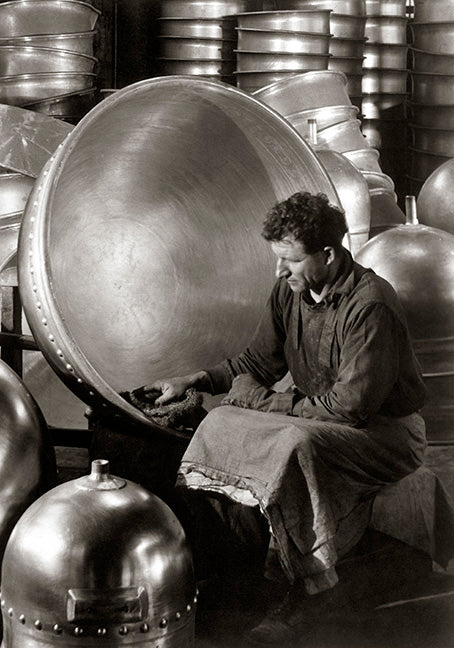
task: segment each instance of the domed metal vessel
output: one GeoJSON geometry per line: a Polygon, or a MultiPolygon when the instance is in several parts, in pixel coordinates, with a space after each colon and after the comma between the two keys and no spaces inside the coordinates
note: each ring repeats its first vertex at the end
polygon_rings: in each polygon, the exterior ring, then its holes
{"type": "Polygon", "coordinates": [[[423,224],[441,229],[454,234],[454,215],[453,208],[454,192],[453,188],[454,176],[454,159],[448,159],[429,175],[421,188],[417,201],[418,218],[423,224]]]}
{"type": "Polygon", "coordinates": [[[196,594],[191,554],[182,528],[177,518],[161,500],[135,483],[109,475],[109,463],[104,460],[94,460],[90,475],[60,485],[45,494],[28,509],[18,522],[9,540],[3,561],[1,602],[4,626],[4,648],[39,648],[60,646],[67,648],[74,646],[99,647],[133,646],[139,648],[190,648],[194,643],[194,626],[196,594]]]}
{"type": "Polygon", "coordinates": [[[23,218],[18,254],[21,297],[29,325],[45,357],[67,385],[83,400],[94,407],[113,407],[149,427],[151,421],[118,394],[166,375],[179,375],[208,366],[240,351],[249,342],[274,280],[274,258],[260,233],[264,215],[274,203],[300,190],[326,193],[332,202],[339,204],[334,186],[310,147],[283,118],[263,104],[235,88],[220,83],[186,77],[168,77],[140,82],[118,91],[96,106],[76,127],[44,169],[31,194],[23,218]]]}

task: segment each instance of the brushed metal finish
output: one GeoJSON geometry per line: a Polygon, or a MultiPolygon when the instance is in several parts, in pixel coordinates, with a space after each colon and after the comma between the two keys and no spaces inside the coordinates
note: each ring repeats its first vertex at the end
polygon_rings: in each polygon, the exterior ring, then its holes
{"type": "Polygon", "coordinates": [[[162,500],[137,484],[108,474],[108,461],[94,460],[90,475],[64,483],[52,489],[31,505],[14,529],[7,546],[2,571],[2,609],[5,632],[5,648],[32,648],[56,646],[98,646],[107,640],[109,647],[125,646],[177,648],[194,647],[194,624],[197,598],[191,554],[182,526],[172,511],[162,500]]]}
{"type": "Polygon", "coordinates": [[[454,185],[454,159],[448,159],[432,172],[427,178],[422,186],[417,199],[417,212],[420,223],[429,226],[443,230],[454,234],[454,214],[453,209],[454,193],[453,189],[454,185]]]}
{"type": "Polygon", "coordinates": [[[316,34],[304,32],[297,32],[278,30],[270,30],[246,28],[237,28],[238,50],[272,52],[280,53],[285,52],[295,54],[329,54],[330,42],[331,36],[326,34],[316,34]]]}
{"type": "Polygon", "coordinates": [[[381,173],[369,171],[361,171],[362,174],[367,183],[369,188],[372,189],[382,188],[389,189],[393,192],[395,188],[395,185],[391,177],[385,173],[381,173]]]}
{"type": "Polygon", "coordinates": [[[454,19],[450,22],[423,23],[417,22],[410,22],[409,24],[412,35],[412,45],[417,49],[434,53],[444,54],[450,55],[454,54],[454,19]]]}
{"type": "Polygon", "coordinates": [[[360,170],[367,171],[371,171],[381,173],[382,171],[379,161],[380,154],[378,150],[374,148],[369,147],[348,151],[344,151],[343,155],[356,165],[360,170]]]}
{"type": "Polygon", "coordinates": [[[325,54],[293,54],[285,52],[269,52],[236,50],[237,62],[237,72],[283,71],[289,70],[302,72],[316,70],[323,70],[327,69],[329,55],[325,54]]]}
{"type": "Polygon", "coordinates": [[[37,34],[62,33],[75,33],[93,30],[101,12],[89,3],[76,0],[11,0],[0,3],[0,37],[28,36],[37,34]]]}
{"type": "Polygon", "coordinates": [[[305,110],[327,106],[350,105],[351,103],[347,90],[347,78],[343,73],[332,71],[314,71],[298,75],[291,79],[286,79],[254,93],[254,97],[265,103],[284,116],[305,110]]]}
{"type": "Polygon", "coordinates": [[[420,180],[421,183],[425,181],[431,173],[435,171],[439,167],[446,162],[451,159],[451,156],[439,155],[431,151],[419,150],[412,147],[409,147],[411,158],[411,173],[414,178],[420,180]]]}
{"type": "Polygon", "coordinates": [[[67,93],[51,97],[28,104],[24,104],[24,108],[58,118],[80,118],[86,114],[96,103],[95,88],[89,88],[83,91],[72,93],[67,93]]]}
{"type": "Polygon", "coordinates": [[[235,17],[197,19],[183,18],[173,17],[175,18],[157,18],[158,29],[161,36],[193,38],[197,39],[201,38],[222,39],[230,40],[236,37],[235,27],[236,21],[235,17]]]}
{"type": "Polygon", "coordinates": [[[238,27],[241,29],[251,29],[282,30],[328,34],[330,33],[330,10],[324,9],[308,8],[310,9],[294,9],[239,13],[237,16],[238,27]]]}
{"type": "Polygon", "coordinates": [[[330,30],[333,36],[339,38],[344,38],[361,39],[365,38],[365,28],[367,19],[365,16],[355,15],[346,15],[339,13],[332,13],[330,21],[330,30]]]}
{"type": "Polygon", "coordinates": [[[278,7],[279,9],[284,8],[283,5],[290,4],[297,4],[302,9],[305,7],[309,8],[312,7],[331,10],[336,13],[354,16],[366,16],[366,11],[365,0],[313,0],[311,3],[311,0],[277,0],[278,7]]]}
{"type": "Polygon", "coordinates": [[[0,215],[23,211],[27,200],[34,184],[34,179],[28,176],[18,173],[4,172],[0,174],[0,215]]]}
{"type": "Polygon", "coordinates": [[[413,147],[416,149],[430,151],[438,155],[454,157],[454,130],[433,128],[429,127],[418,126],[413,124],[409,124],[413,142],[413,147]]]}
{"type": "Polygon", "coordinates": [[[93,86],[97,75],[93,73],[63,72],[56,72],[54,73],[45,73],[25,74],[6,76],[0,76],[0,102],[20,106],[61,94],[83,90],[93,86]]]}
{"type": "Polygon", "coordinates": [[[236,45],[234,40],[230,41],[215,39],[201,39],[178,37],[170,37],[160,36],[158,43],[161,58],[192,60],[192,59],[209,60],[221,59],[226,60],[235,60],[234,46],[236,45]]]}
{"type": "Polygon", "coordinates": [[[235,74],[237,87],[242,90],[251,94],[254,94],[265,87],[288,80],[303,72],[300,70],[260,70],[258,71],[236,71],[235,74]]]}
{"type": "Polygon", "coordinates": [[[365,0],[366,6],[366,14],[373,16],[397,16],[406,17],[406,8],[407,0],[365,0]]]}
{"type": "Polygon", "coordinates": [[[408,46],[405,44],[399,44],[395,45],[382,43],[370,43],[366,42],[364,46],[364,58],[363,68],[369,68],[392,69],[405,69],[407,65],[408,46]]]}
{"type": "Polygon", "coordinates": [[[376,188],[370,191],[371,210],[370,231],[370,239],[388,230],[394,230],[396,227],[405,223],[405,215],[397,204],[393,193],[384,188],[381,192],[376,188]]]}
{"type": "Polygon", "coordinates": [[[197,19],[202,18],[218,18],[237,14],[250,11],[259,11],[262,7],[262,0],[211,0],[209,3],[204,0],[161,0],[161,17],[166,18],[172,17],[197,19]]]}
{"type": "Polygon", "coordinates": [[[363,56],[359,57],[339,57],[331,56],[328,64],[328,68],[332,70],[343,72],[347,75],[361,75],[363,70],[363,56]]]}
{"type": "Polygon", "coordinates": [[[411,56],[411,66],[416,72],[437,73],[450,75],[454,75],[454,54],[439,53],[420,50],[412,47],[410,48],[411,56]]]}
{"type": "Polygon", "coordinates": [[[286,118],[301,135],[307,139],[309,135],[309,120],[316,120],[317,129],[322,129],[349,119],[356,119],[359,110],[356,106],[348,105],[342,105],[340,106],[329,106],[301,111],[286,116],[286,118]]]}
{"type": "Polygon", "coordinates": [[[407,26],[408,22],[406,17],[398,16],[368,16],[365,25],[365,37],[372,43],[399,44],[406,44],[407,40],[407,26]]]}
{"type": "Polygon", "coordinates": [[[454,75],[436,74],[412,71],[411,70],[410,75],[412,90],[411,96],[413,101],[417,103],[435,106],[450,106],[454,104],[454,75]]]}
{"type": "Polygon", "coordinates": [[[387,69],[365,69],[363,74],[362,83],[362,92],[365,94],[394,94],[401,95],[406,93],[407,89],[408,73],[406,69],[399,70],[387,69]]]}
{"type": "Polygon", "coordinates": [[[95,30],[89,30],[84,32],[63,34],[43,34],[0,38],[0,45],[39,47],[46,47],[61,50],[70,51],[90,56],[93,56],[95,30]]]}
{"type": "Polygon", "coordinates": [[[15,45],[0,45],[0,76],[7,76],[36,73],[73,72],[93,72],[97,59],[94,57],[57,49],[15,45]]]}
{"type": "Polygon", "coordinates": [[[361,149],[368,145],[361,131],[361,122],[357,119],[349,119],[319,130],[317,134],[318,142],[324,144],[328,148],[341,153],[347,151],[361,149]]]}
{"type": "Polygon", "coordinates": [[[334,57],[362,57],[364,53],[365,39],[339,38],[332,37],[330,41],[329,50],[330,54],[334,57]]]}
{"type": "Polygon", "coordinates": [[[117,393],[147,383],[163,375],[186,373],[212,364],[241,350],[250,339],[274,279],[274,264],[268,244],[259,236],[264,214],[277,201],[299,190],[324,191],[335,204],[338,200],[332,183],[310,147],[281,116],[246,94],[224,84],[188,77],[167,77],[143,81],[119,90],[101,102],[81,121],[43,171],[40,191],[33,191],[24,214],[19,245],[19,282],[24,309],[35,339],[54,370],[81,399],[95,407],[104,404],[164,434],[170,431],[159,428],[117,393]]]}
{"type": "Polygon", "coordinates": [[[186,75],[218,78],[225,77],[234,79],[233,74],[235,66],[235,60],[213,59],[183,59],[157,58],[161,75],[186,75]]]}
{"type": "Polygon", "coordinates": [[[454,6],[450,0],[414,0],[414,22],[425,23],[438,22],[442,19],[447,22],[454,22],[454,6]]]}

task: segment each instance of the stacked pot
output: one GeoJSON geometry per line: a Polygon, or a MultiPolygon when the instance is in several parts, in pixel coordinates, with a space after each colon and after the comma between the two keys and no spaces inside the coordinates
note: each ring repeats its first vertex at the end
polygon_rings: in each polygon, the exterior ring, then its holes
{"type": "Polygon", "coordinates": [[[93,56],[95,28],[100,12],[89,3],[76,0],[11,0],[0,3],[0,103],[24,107],[70,121],[79,119],[94,103],[97,59],[93,56]]]}
{"type": "Polygon", "coordinates": [[[158,66],[160,75],[193,75],[234,84],[236,80],[234,74],[235,67],[236,31],[236,14],[246,11],[258,11],[262,9],[262,0],[161,0],[161,15],[158,20],[159,42],[158,66]]]}
{"type": "Polygon", "coordinates": [[[408,86],[408,58],[406,0],[366,0],[366,9],[367,15],[365,33],[367,40],[365,46],[364,73],[362,86],[363,96],[362,104],[363,124],[363,132],[371,146],[380,151],[381,166],[394,180],[399,189],[406,183],[407,137],[405,114],[405,103],[408,86]]]}
{"type": "Polygon", "coordinates": [[[411,133],[411,166],[409,182],[413,193],[417,195],[424,182],[434,170],[454,156],[454,4],[448,0],[414,0],[414,21],[410,22],[411,40],[411,91],[408,103],[408,116],[411,133]]]}
{"type": "Polygon", "coordinates": [[[298,74],[314,70],[326,70],[328,66],[330,38],[330,10],[309,9],[307,10],[290,10],[254,12],[246,12],[238,14],[236,62],[236,72],[237,86],[243,90],[252,92],[277,81],[298,74]]]}

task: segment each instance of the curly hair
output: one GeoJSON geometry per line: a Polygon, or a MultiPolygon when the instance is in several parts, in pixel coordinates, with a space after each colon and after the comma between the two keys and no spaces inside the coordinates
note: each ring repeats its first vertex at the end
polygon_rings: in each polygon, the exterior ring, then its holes
{"type": "Polygon", "coordinates": [[[297,192],[285,200],[276,204],[268,213],[263,224],[262,236],[268,241],[279,241],[292,234],[296,241],[301,242],[308,254],[314,254],[329,245],[338,250],[342,245],[342,240],[348,229],[344,213],[338,208],[332,205],[325,194],[321,193],[314,195],[307,192],[297,192]]]}

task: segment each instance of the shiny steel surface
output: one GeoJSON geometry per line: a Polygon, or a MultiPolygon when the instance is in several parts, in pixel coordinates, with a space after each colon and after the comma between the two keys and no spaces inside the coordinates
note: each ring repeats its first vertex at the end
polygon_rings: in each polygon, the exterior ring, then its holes
{"type": "Polygon", "coordinates": [[[265,87],[277,83],[288,80],[301,73],[301,70],[270,70],[266,71],[260,70],[258,71],[239,71],[235,72],[236,82],[237,87],[242,90],[251,94],[254,94],[265,87]]]}
{"type": "Polygon", "coordinates": [[[363,57],[339,57],[331,56],[328,65],[329,69],[337,71],[343,72],[347,75],[358,75],[362,74],[363,66],[363,57]]]}
{"type": "Polygon", "coordinates": [[[366,16],[366,11],[365,0],[313,0],[311,3],[311,0],[278,0],[279,8],[284,8],[283,5],[288,4],[298,5],[298,7],[302,9],[306,7],[309,8],[312,6],[322,9],[332,10],[333,12],[352,16],[366,16]]]}
{"type": "Polygon", "coordinates": [[[391,177],[385,173],[381,173],[369,171],[361,171],[362,174],[368,185],[369,189],[384,188],[389,189],[394,192],[395,187],[394,183],[391,177]]]}
{"type": "Polygon", "coordinates": [[[415,179],[419,179],[421,183],[425,181],[431,173],[435,171],[439,167],[446,162],[451,159],[451,156],[438,155],[430,151],[418,150],[412,147],[408,147],[411,155],[411,169],[412,175],[415,179]]]}
{"type": "Polygon", "coordinates": [[[454,214],[453,210],[454,192],[454,159],[448,159],[430,174],[423,184],[417,199],[417,207],[418,219],[422,225],[426,225],[446,231],[454,235],[454,214]]]}
{"type": "Polygon", "coordinates": [[[331,36],[324,34],[316,34],[304,32],[297,32],[278,30],[269,30],[246,28],[237,28],[238,50],[273,52],[285,52],[295,54],[321,54],[328,55],[331,36]]]}
{"type": "Polygon", "coordinates": [[[73,128],[73,126],[43,115],[14,106],[0,105],[0,166],[36,178],[40,172],[45,163],[73,128]]]}
{"type": "Polygon", "coordinates": [[[451,75],[454,75],[454,54],[436,53],[428,52],[411,47],[410,49],[412,61],[411,67],[417,72],[436,73],[451,75]]]}
{"type": "Polygon", "coordinates": [[[365,94],[396,94],[400,95],[406,93],[407,89],[407,85],[408,73],[406,69],[401,70],[385,69],[365,69],[363,74],[362,83],[362,92],[365,94]]]}
{"type": "Polygon", "coordinates": [[[235,60],[211,59],[204,60],[202,59],[184,59],[158,58],[159,67],[162,75],[186,75],[201,76],[224,77],[232,77],[235,66],[235,60]]]}
{"type": "Polygon", "coordinates": [[[347,78],[343,73],[332,71],[315,71],[297,75],[291,79],[286,79],[254,93],[254,97],[265,103],[284,116],[305,110],[327,106],[350,105],[351,101],[347,92],[347,78]]]}
{"type": "Polygon", "coordinates": [[[329,51],[333,57],[362,57],[364,51],[365,39],[339,38],[332,37],[330,41],[329,51]]]}
{"type": "Polygon", "coordinates": [[[408,46],[405,44],[399,44],[395,45],[384,43],[370,43],[366,42],[364,46],[364,55],[365,57],[363,65],[364,68],[399,69],[405,69],[407,66],[407,60],[408,46]]]}
{"type": "Polygon", "coordinates": [[[20,227],[22,220],[22,211],[6,214],[0,215],[0,263],[8,259],[17,251],[17,247],[20,227]]]}
{"type": "Polygon", "coordinates": [[[353,97],[358,97],[358,106],[359,104],[359,99],[362,95],[362,78],[363,74],[351,74],[346,74],[347,80],[347,88],[349,96],[351,97],[353,103],[353,97]]]}
{"type": "Polygon", "coordinates": [[[423,23],[417,22],[409,22],[412,35],[412,45],[417,49],[434,53],[454,55],[454,19],[450,22],[423,23]]]}
{"type": "Polygon", "coordinates": [[[156,430],[162,430],[119,396],[118,392],[148,383],[164,375],[177,375],[208,366],[242,349],[250,339],[274,279],[274,264],[269,247],[260,236],[262,219],[272,204],[298,190],[323,191],[336,203],[335,189],[311,149],[284,119],[248,95],[224,84],[186,77],[164,77],[140,82],[118,91],[98,104],[77,126],[42,173],[39,192],[35,186],[24,214],[19,245],[19,275],[21,296],[28,322],[44,355],[60,377],[84,401],[95,406],[103,403],[156,430]],[[101,174],[99,160],[104,160],[101,174]]]}
{"type": "Polygon", "coordinates": [[[414,0],[414,18],[415,22],[425,23],[438,22],[442,19],[448,22],[454,22],[454,6],[450,0],[414,0]]]}
{"type": "Polygon", "coordinates": [[[24,46],[35,47],[44,47],[75,52],[93,57],[94,37],[97,31],[93,30],[83,32],[64,34],[43,34],[0,38],[0,45],[24,46]]]}
{"type": "Polygon", "coordinates": [[[76,117],[80,118],[86,114],[96,103],[95,88],[89,88],[89,89],[74,93],[68,93],[51,97],[38,101],[29,104],[25,104],[24,107],[30,110],[61,118],[66,117],[76,117]]]}
{"type": "Polygon", "coordinates": [[[370,43],[402,44],[406,44],[407,40],[407,18],[400,16],[368,16],[365,25],[365,37],[368,38],[370,43]]]}
{"type": "Polygon", "coordinates": [[[76,0],[11,0],[0,3],[0,37],[28,36],[38,34],[83,32],[93,30],[101,12],[89,3],[76,0]]]}
{"type": "Polygon", "coordinates": [[[329,54],[293,54],[285,52],[271,52],[236,50],[237,62],[237,72],[275,71],[286,71],[288,70],[302,72],[316,70],[323,70],[327,68],[329,54]]]}
{"type": "Polygon", "coordinates": [[[360,170],[369,171],[373,171],[381,173],[382,171],[379,161],[379,150],[369,147],[366,148],[348,151],[344,151],[343,155],[356,165],[360,170]]]}
{"type": "Polygon", "coordinates": [[[404,106],[405,107],[406,94],[396,94],[372,93],[363,95],[361,102],[361,112],[364,118],[369,119],[403,119],[405,116],[404,106]]]}
{"type": "Polygon", "coordinates": [[[249,11],[259,11],[262,7],[262,0],[211,0],[209,3],[204,0],[161,0],[161,17],[193,18],[204,18],[216,18],[223,17],[249,11]]]}
{"type": "Polygon", "coordinates": [[[355,150],[363,148],[368,144],[361,132],[361,122],[356,119],[349,119],[319,130],[318,131],[318,142],[324,144],[328,148],[341,153],[347,151],[355,150]]]}
{"type": "Polygon", "coordinates": [[[330,9],[314,9],[261,11],[257,12],[248,12],[237,14],[238,28],[243,29],[250,28],[255,29],[282,30],[306,32],[325,34],[330,34],[330,9]]]}
{"type": "Polygon", "coordinates": [[[433,128],[414,125],[415,124],[409,124],[413,142],[413,148],[421,150],[430,151],[438,155],[454,157],[454,130],[433,128]]]}
{"type": "Polygon", "coordinates": [[[370,191],[371,210],[370,233],[370,239],[381,233],[405,223],[405,215],[397,204],[393,195],[385,189],[382,191],[374,190],[370,191]]]}
{"type": "Polygon", "coordinates": [[[411,71],[410,76],[412,88],[411,96],[413,101],[417,103],[435,106],[450,106],[454,104],[454,75],[450,75],[426,73],[411,71]]]}
{"type": "Polygon", "coordinates": [[[302,111],[285,116],[286,118],[303,137],[307,138],[309,134],[309,120],[315,120],[318,129],[322,129],[327,127],[349,119],[356,119],[359,111],[357,107],[350,105],[343,105],[339,106],[329,106],[302,111]]]}
{"type": "Polygon", "coordinates": [[[366,14],[373,16],[399,16],[406,17],[406,8],[407,0],[365,0],[366,8],[366,14]]]}
{"type": "Polygon", "coordinates": [[[330,21],[330,30],[333,36],[339,38],[363,39],[365,35],[366,16],[348,15],[337,13],[332,13],[330,21]]]}
{"type": "Polygon", "coordinates": [[[165,36],[172,36],[190,38],[201,38],[224,39],[230,40],[235,38],[236,34],[235,30],[236,22],[234,17],[227,18],[203,19],[202,18],[196,19],[173,17],[175,18],[158,18],[158,30],[160,35],[165,36]]]}
{"type": "Polygon", "coordinates": [[[25,205],[34,183],[34,179],[28,176],[15,172],[2,172],[0,175],[0,215],[23,211],[25,205]]]}
{"type": "Polygon", "coordinates": [[[162,500],[135,483],[110,475],[108,461],[94,460],[91,474],[55,487],[31,505],[15,528],[8,543],[2,568],[2,608],[5,631],[4,648],[43,648],[57,645],[98,647],[106,642],[109,648],[124,646],[175,648],[191,648],[194,644],[194,624],[197,598],[191,555],[182,526],[172,511],[162,500]],[[9,609],[15,610],[13,615],[8,614],[9,609]]]}
{"type": "Polygon", "coordinates": [[[0,76],[8,76],[34,73],[75,72],[93,72],[97,59],[91,56],[79,54],[73,52],[42,47],[37,47],[14,45],[0,45],[0,76]]]}
{"type": "Polygon", "coordinates": [[[368,184],[356,166],[340,153],[329,150],[317,149],[316,153],[318,158],[322,163],[333,182],[344,210],[348,227],[347,246],[354,257],[358,251],[369,238],[370,222],[370,198],[368,184]]]}
{"type": "Polygon", "coordinates": [[[201,39],[178,37],[159,37],[159,42],[158,46],[161,57],[172,59],[209,59],[216,60],[214,59],[234,60],[235,56],[234,49],[235,45],[235,41],[230,41],[215,39],[201,39]]]}
{"type": "Polygon", "coordinates": [[[96,75],[92,73],[62,72],[56,72],[54,73],[45,73],[25,74],[6,76],[0,76],[0,102],[20,106],[53,96],[86,89],[93,86],[96,75]]]}

